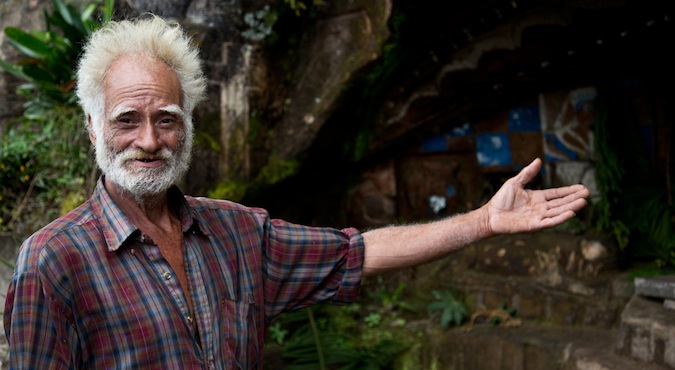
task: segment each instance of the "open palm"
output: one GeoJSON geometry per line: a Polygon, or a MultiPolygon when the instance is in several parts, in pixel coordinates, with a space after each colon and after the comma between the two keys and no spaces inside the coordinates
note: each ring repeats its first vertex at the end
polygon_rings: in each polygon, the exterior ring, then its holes
{"type": "Polygon", "coordinates": [[[587,204],[586,199],[590,194],[589,190],[581,184],[541,190],[533,190],[525,189],[525,185],[534,179],[541,167],[541,160],[537,158],[515,176],[506,181],[484,208],[488,216],[488,224],[493,234],[528,232],[558,225],[574,217],[577,211],[587,204]]]}

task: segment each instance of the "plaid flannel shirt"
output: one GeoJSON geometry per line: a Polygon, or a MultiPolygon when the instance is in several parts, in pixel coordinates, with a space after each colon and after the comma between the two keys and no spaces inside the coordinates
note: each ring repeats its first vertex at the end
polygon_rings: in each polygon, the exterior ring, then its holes
{"type": "Polygon", "coordinates": [[[101,178],[91,198],[81,206],[32,235],[22,246],[8,291],[4,315],[5,331],[10,344],[10,367],[37,369],[261,369],[264,332],[273,317],[285,311],[304,307],[320,301],[347,304],[355,299],[360,285],[364,248],[362,236],[357,230],[307,227],[269,218],[266,211],[226,201],[185,196],[176,188],[170,189],[170,201],[178,213],[183,233],[184,260],[194,311],[191,316],[184,293],[170,266],[162,257],[157,246],[124,215],[106,191],[101,178]]]}

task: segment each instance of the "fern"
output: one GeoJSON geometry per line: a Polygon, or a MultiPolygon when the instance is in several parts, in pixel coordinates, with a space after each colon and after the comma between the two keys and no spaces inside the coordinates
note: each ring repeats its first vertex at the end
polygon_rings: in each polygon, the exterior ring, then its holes
{"type": "Polygon", "coordinates": [[[435,300],[426,307],[429,312],[441,311],[440,321],[442,329],[445,330],[450,327],[450,323],[456,326],[460,326],[467,316],[467,309],[463,302],[456,299],[450,291],[446,290],[442,292],[433,289],[432,294],[435,300]]]}

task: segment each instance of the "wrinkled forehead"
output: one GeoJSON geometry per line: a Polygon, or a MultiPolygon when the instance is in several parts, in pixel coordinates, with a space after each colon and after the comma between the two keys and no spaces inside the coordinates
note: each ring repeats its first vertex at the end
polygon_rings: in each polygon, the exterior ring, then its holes
{"type": "Polygon", "coordinates": [[[133,108],[138,109],[136,105],[153,104],[165,107],[174,105],[182,107],[183,103],[181,86],[177,74],[163,62],[143,55],[132,54],[123,56],[111,63],[103,82],[103,90],[106,110],[109,114],[112,110],[133,108]]]}

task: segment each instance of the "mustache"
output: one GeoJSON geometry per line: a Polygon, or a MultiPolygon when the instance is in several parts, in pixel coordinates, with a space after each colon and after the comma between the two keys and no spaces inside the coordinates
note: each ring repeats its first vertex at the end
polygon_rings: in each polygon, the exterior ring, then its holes
{"type": "Polygon", "coordinates": [[[129,148],[121,152],[117,153],[116,158],[117,163],[124,163],[128,161],[137,160],[145,161],[160,160],[168,160],[172,158],[173,153],[169,149],[165,148],[160,149],[158,152],[153,153],[149,153],[141,149],[135,148],[129,148]]]}

